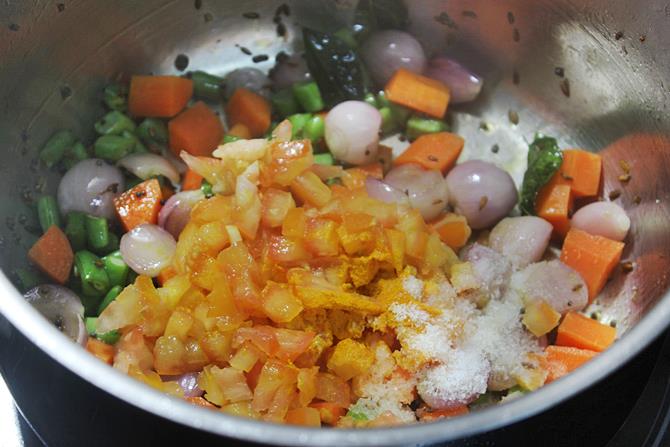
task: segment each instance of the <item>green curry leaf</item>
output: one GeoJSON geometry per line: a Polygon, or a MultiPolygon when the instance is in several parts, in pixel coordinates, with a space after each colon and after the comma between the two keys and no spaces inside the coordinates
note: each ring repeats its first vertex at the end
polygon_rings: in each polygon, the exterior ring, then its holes
{"type": "Polygon", "coordinates": [[[562,153],[555,138],[540,135],[536,135],[534,141],[530,144],[528,154],[528,166],[523,179],[520,196],[520,210],[523,215],[534,215],[536,198],[541,188],[547,184],[560,167],[563,159],[562,153]]]}

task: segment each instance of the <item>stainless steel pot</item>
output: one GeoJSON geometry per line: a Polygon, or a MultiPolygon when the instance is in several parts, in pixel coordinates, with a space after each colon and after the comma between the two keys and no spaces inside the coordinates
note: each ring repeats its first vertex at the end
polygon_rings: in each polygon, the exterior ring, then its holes
{"type": "MultiPolygon", "coordinates": [[[[620,201],[634,222],[623,259],[635,262],[633,271],[612,279],[594,308],[601,310],[606,320],[616,320],[622,337],[613,347],[576,372],[521,399],[463,417],[431,424],[372,430],[318,430],[274,425],[234,418],[166,397],[100,363],[64,338],[24,301],[7,278],[12,269],[25,263],[25,253],[34,239],[35,216],[29,205],[30,196],[55,189],[58,179],[35,164],[37,150],[54,129],[68,126],[86,137],[102,110],[98,100],[101,87],[111,79],[135,73],[175,73],[174,58],[180,53],[189,56],[189,66],[222,73],[239,65],[255,65],[240,47],[271,57],[256,66],[268,69],[276,52],[299,45],[299,24],[335,30],[350,13],[355,0],[289,2],[292,14],[283,21],[288,30],[286,39],[278,38],[272,18],[281,1],[198,1],[154,0],[98,1],[64,3],[8,1],[0,9],[3,28],[0,32],[0,133],[4,150],[0,172],[5,184],[0,196],[0,260],[5,274],[0,276],[0,312],[43,352],[86,381],[130,404],[177,423],[230,438],[267,443],[299,445],[374,445],[426,443],[463,437],[514,422],[544,410],[592,385],[631,358],[665,328],[670,318],[670,299],[667,295],[670,266],[670,113],[670,4],[662,0],[636,2],[597,0],[411,1],[412,29],[430,52],[444,51],[460,58],[484,75],[487,84],[483,96],[473,105],[453,110],[455,131],[466,136],[466,156],[487,156],[515,172],[517,180],[524,167],[526,141],[537,131],[558,136],[563,146],[577,146],[602,153],[605,161],[604,195],[620,190],[620,201]],[[619,181],[621,159],[632,167],[629,182],[619,181]],[[258,11],[260,19],[246,19],[243,12],[258,11]],[[500,151],[490,152],[496,143],[500,151]]],[[[0,338],[12,332],[0,322],[0,338]]],[[[5,356],[11,356],[11,346],[4,346],[5,356]]]]}

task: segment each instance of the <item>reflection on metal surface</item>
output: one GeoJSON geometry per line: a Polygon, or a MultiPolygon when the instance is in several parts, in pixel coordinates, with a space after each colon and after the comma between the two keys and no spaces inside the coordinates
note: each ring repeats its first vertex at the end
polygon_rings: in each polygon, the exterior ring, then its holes
{"type": "Polygon", "coordinates": [[[0,447],[21,447],[24,445],[20,429],[19,420],[19,416],[14,405],[14,401],[1,376],[0,377],[0,447]]]}

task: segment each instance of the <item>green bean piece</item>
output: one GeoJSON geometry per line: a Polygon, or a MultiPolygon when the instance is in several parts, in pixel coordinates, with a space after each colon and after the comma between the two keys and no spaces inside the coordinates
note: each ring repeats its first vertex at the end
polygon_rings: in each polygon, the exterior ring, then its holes
{"type": "Polygon", "coordinates": [[[313,143],[317,142],[323,138],[325,133],[325,122],[323,118],[318,115],[314,115],[306,122],[303,129],[303,133],[304,137],[310,139],[313,143]]]}
{"type": "Polygon", "coordinates": [[[365,102],[378,109],[379,105],[376,98],[374,94],[370,93],[368,93],[364,96],[363,101],[365,102]]]}
{"type": "Polygon", "coordinates": [[[13,271],[13,272],[20,285],[23,292],[27,291],[41,284],[48,282],[48,280],[40,273],[34,270],[30,269],[19,268],[13,271]]]}
{"type": "Polygon", "coordinates": [[[102,217],[98,217],[90,215],[86,215],[85,222],[88,247],[93,251],[97,251],[107,246],[109,242],[109,231],[107,219],[102,217]]]}
{"type": "Polygon", "coordinates": [[[312,81],[311,82],[297,83],[292,86],[293,93],[296,99],[305,111],[310,112],[317,112],[323,109],[325,105],[318,86],[316,82],[312,81]]]}
{"type": "Polygon", "coordinates": [[[168,140],[168,128],[162,120],[155,118],[147,118],[137,127],[136,134],[153,152],[160,152],[161,149],[166,147],[168,140]]]}
{"type": "Polygon", "coordinates": [[[75,253],[74,260],[81,282],[83,294],[89,297],[98,298],[103,297],[108,291],[110,287],[110,280],[105,270],[103,261],[97,256],[91,252],[86,250],[82,250],[75,253]]]}
{"type": "Polygon", "coordinates": [[[279,91],[272,95],[271,100],[272,105],[277,115],[283,118],[296,113],[300,112],[300,106],[293,93],[292,89],[287,88],[279,91]]]}
{"type": "Polygon", "coordinates": [[[113,345],[117,343],[121,336],[121,333],[117,330],[111,330],[111,331],[101,334],[96,334],[96,338],[105,343],[111,345],[113,345]]]}
{"type": "Polygon", "coordinates": [[[386,96],[384,91],[383,90],[379,92],[378,92],[376,96],[376,100],[377,106],[378,108],[385,107],[390,107],[391,103],[386,96]]]}
{"type": "Polygon", "coordinates": [[[94,125],[95,131],[101,135],[119,135],[124,131],[134,132],[136,128],[135,123],[127,116],[116,110],[112,110],[96,122],[94,125]]]}
{"type": "Polygon", "coordinates": [[[353,32],[348,28],[341,28],[334,33],[334,35],[346,43],[350,47],[354,49],[357,48],[358,44],[353,32]]]}
{"type": "Polygon", "coordinates": [[[334,158],[331,153],[323,153],[319,154],[316,154],[313,156],[315,165],[316,164],[327,165],[334,165],[334,158]]]}
{"type": "Polygon", "coordinates": [[[119,285],[115,285],[117,286],[112,287],[106,295],[100,304],[98,308],[98,314],[102,314],[102,313],[118,296],[123,290],[123,286],[119,285]]]}
{"type": "Polygon", "coordinates": [[[119,236],[115,233],[110,231],[109,234],[109,241],[107,245],[100,249],[96,251],[96,254],[100,255],[100,256],[109,254],[119,249],[120,240],[119,236]]]}
{"type": "Polygon", "coordinates": [[[379,109],[379,111],[382,118],[382,122],[381,129],[383,134],[389,134],[393,132],[396,128],[396,124],[391,110],[389,107],[383,107],[379,109]]]}
{"type": "Polygon", "coordinates": [[[85,222],[86,216],[83,212],[73,211],[67,214],[66,219],[66,223],[64,231],[70,242],[71,246],[74,251],[78,251],[86,248],[87,235],[86,230],[86,224],[85,222]]]}
{"type": "Polygon", "coordinates": [[[119,161],[122,158],[130,153],[134,148],[136,143],[133,139],[117,135],[103,135],[96,140],[94,144],[94,154],[96,157],[115,162],[119,161]]]}
{"type": "Polygon", "coordinates": [[[98,318],[96,317],[86,317],[84,320],[87,333],[91,336],[95,336],[96,335],[97,327],[97,322],[98,318]]]}
{"type": "Polygon", "coordinates": [[[221,99],[223,79],[220,77],[201,71],[195,71],[190,73],[189,73],[193,82],[194,94],[197,98],[198,97],[215,101],[221,99]]]}
{"type": "Polygon", "coordinates": [[[133,133],[129,131],[124,131],[122,134],[123,137],[130,139],[134,142],[134,144],[131,150],[134,153],[148,153],[149,151],[142,141],[133,133]]]}
{"type": "Polygon", "coordinates": [[[71,160],[75,162],[75,163],[85,159],[89,159],[90,155],[86,147],[79,141],[77,141],[66,151],[65,156],[67,160],[71,160]]]}
{"type": "Polygon", "coordinates": [[[449,130],[449,128],[446,123],[440,120],[411,116],[407,122],[405,134],[411,141],[422,135],[433,133],[441,132],[449,130]]]}
{"type": "Polygon", "coordinates": [[[223,142],[224,144],[229,143],[240,140],[241,138],[238,137],[233,135],[225,135],[223,138],[223,142]]]}
{"type": "Polygon", "coordinates": [[[60,217],[58,205],[55,198],[50,195],[41,196],[37,203],[38,219],[43,232],[45,232],[53,225],[60,227],[60,217]]]}
{"type": "Polygon", "coordinates": [[[203,179],[200,189],[207,198],[211,197],[213,194],[212,186],[207,180],[203,179]]]}
{"type": "Polygon", "coordinates": [[[120,112],[125,112],[127,108],[128,85],[123,84],[111,84],[106,86],[103,93],[103,99],[106,105],[112,110],[116,110],[120,112]]]}
{"type": "Polygon", "coordinates": [[[51,136],[42,149],[39,156],[42,161],[50,168],[61,160],[69,148],[74,144],[76,140],[73,134],[70,130],[60,130],[51,136]]]}
{"type": "Polygon", "coordinates": [[[109,278],[111,286],[125,286],[130,269],[123,259],[120,252],[116,250],[103,257],[102,260],[104,264],[104,268],[109,278]]]}
{"type": "Polygon", "coordinates": [[[313,115],[309,113],[304,113],[300,114],[294,114],[286,118],[292,123],[292,138],[302,138],[303,133],[303,129],[306,124],[311,118],[313,115]]]}

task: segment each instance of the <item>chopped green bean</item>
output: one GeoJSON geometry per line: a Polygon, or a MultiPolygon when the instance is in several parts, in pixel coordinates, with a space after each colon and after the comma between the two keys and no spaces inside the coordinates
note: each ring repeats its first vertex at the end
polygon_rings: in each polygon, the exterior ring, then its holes
{"type": "Polygon", "coordinates": [[[107,245],[100,249],[96,251],[96,254],[101,255],[106,255],[115,251],[119,249],[120,240],[118,235],[113,232],[109,232],[109,241],[107,245]]]}
{"type": "Polygon", "coordinates": [[[396,129],[396,125],[391,109],[388,107],[380,107],[379,111],[382,118],[382,122],[381,129],[383,134],[387,134],[391,133],[396,129]]]}
{"type": "Polygon", "coordinates": [[[201,71],[194,71],[189,74],[193,82],[194,94],[195,96],[215,101],[221,99],[223,79],[220,77],[201,71]]]}
{"type": "Polygon", "coordinates": [[[24,292],[29,290],[41,284],[48,282],[41,273],[31,269],[19,268],[13,271],[13,272],[21,287],[24,292]]]}
{"type": "Polygon", "coordinates": [[[82,160],[87,159],[91,156],[88,151],[84,145],[79,141],[77,141],[66,151],[65,155],[66,159],[70,160],[76,163],[82,160]]]}
{"type": "Polygon", "coordinates": [[[42,149],[39,156],[42,161],[50,168],[61,160],[69,148],[74,144],[76,140],[73,134],[70,130],[61,130],[51,136],[42,149]]]}
{"type": "Polygon", "coordinates": [[[271,100],[273,108],[281,118],[300,112],[300,106],[293,93],[292,89],[287,88],[279,91],[272,95],[271,100]]]}
{"type": "Polygon", "coordinates": [[[312,81],[311,82],[301,83],[297,83],[292,86],[293,93],[296,99],[305,111],[310,112],[317,112],[321,110],[325,107],[319,88],[316,82],[312,81]]]}
{"type": "Polygon", "coordinates": [[[117,135],[104,135],[97,139],[94,144],[94,155],[99,158],[115,162],[118,161],[132,151],[136,143],[133,139],[117,135]]]}
{"type": "Polygon", "coordinates": [[[163,121],[157,118],[147,118],[137,127],[136,134],[153,152],[158,152],[168,144],[168,132],[167,127],[163,121]]]}
{"type": "Polygon", "coordinates": [[[78,251],[84,249],[86,245],[87,236],[86,231],[86,225],[85,221],[86,217],[84,213],[76,211],[72,211],[67,214],[66,218],[65,233],[69,240],[73,250],[78,251]]]}
{"type": "Polygon", "coordinates": [[[324,137],[325,131],[325,122],[323,118],[319,115],[314,115],[306,122],[303,129],[303,133],[304,137],[310,139],[314,143],[320,140],[324,137]]]}
{"type": "Polygon", "coordinates": [[[213,194],[212,186],[207,180],[203,179],[200,189],[207,198],[211,197],[213,194]]]}
{"type": "Polygon", "coordinates": [[[119,285],[115,285],[117,286],[112,287],[106,295],[100,304],[98,308],[98,314],[102,314],[102,313],[118,296],[123,290],[123,286],[119,285]]]}
{"type": "Polygon", "coordinates": [[[128,274],[130,270],[128,266],[124,261],[119,250],[112,252],[102,258],[104,264],[104,268],[109,278],[110,285],[115,286],[124,286],[127,280],[128,274]]]}
{"type": "Polygon", "coordinates": [[[411,141],[422,135],[446,131],[449,129],[446,123],[440,120],[411,116],[407,122],[406,127],[406,135],[411,141]]]}
{"type": "Polygon", "coordinates": [[[94,127],[97,133],[101,135],[119,135],[124,131],[134,132],[136,128],[135,123],[127,116],[116,110],[112,110],[95,123],[94,127]]]}
{"type": "Polygon", "coordinates": [[[121,333],[117,330],[112,330],[102,334],[96,334],[96,338],[105,343],[111,345],[113,345],[117,343],[121,336],[121,333]]]}
{"type": "Polygon", "coordinates": [[[224,144],[229,143],[240,140],[241,138],[238,137],[233,135],[225,135],[223,138],[223,142],[224,144]]]}
{"type": "Polygon", "coordinates": [[[127,103],[128,89],[127,85],[123,84],[111,84],[106,86],[103,93],[103,98],[105,103],[110,109],[115,110],[122,112],[125,112],[127,108],[127,103]]]}
{"type": "Polygon", "coordinates": [[[58,205],[55,198],[50,195],[41,196],[37,203],[38,219],[43,232],[45,232],[53,225],[60,227],[60,217],[58,205]]]}
{"type": "Polygon", "coordinates": [[[145,153],[149,152],[149,151],[142,141],[133,133],[129,131],[124,131],[122,134],[123,137],[130,139],[134,142],[134,144],[131,151],[135,153],[145,153]]]}
{"type": "Polygon", "coordinates": [[[91,336],[95,336],[96,335],[97,327],[97,322],[98,318],[96,317],[86,317],[84,321],[85,321],[85,325],[87,333],[91,336]]]}
{"type": "Polygon", "coordinates": [[[74,259],[81,282],[82,290],[85,296],[98,298],[102,297],[108,292],[110,285],[110,280],[104,268],[104,264],[100,258],[94,254],[86,250],[82,250],[75,253],[74,259]]]}
{"type": "Polygon", "coordinates": [[[132,284],[133,284],[139,275],[133,270],[131,269],[128,274],[127,283],[127,285],[132,284]]]}
{"type": "Polygon", "coordinates": [[[309,113],[303,113],[299,114],[294,114],[286,118],[292,123],[292,138],[302,138],[302,132],[305,125],[310,120],[313,115],[309,113]]]}
{"type": "Polygon", "coordinates": [[[109,231],[107,219],[103,217],[98,217],[90,215],[86,215],[85,222],[88,246],[92,251],[97,251],[107,246],[109,242],[109,231]]]}
{"type": "Polygon", "coordinates": [[[370,93],[368,93],[364,96],[363,101],[371,105],[376,108],[380,107],[379,106],[379,105],[376,98],[374,94],[370,93]]]}
{"type": "Polygon", "coordinates": [[[331,153],[323,153],[319,154],[316,154],[312,157],[314,157],[314,162],[315,164],[328,165],[334,165],[334,159],[331,153]]]}

